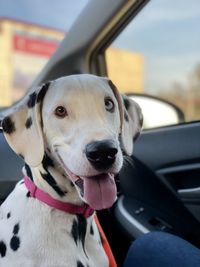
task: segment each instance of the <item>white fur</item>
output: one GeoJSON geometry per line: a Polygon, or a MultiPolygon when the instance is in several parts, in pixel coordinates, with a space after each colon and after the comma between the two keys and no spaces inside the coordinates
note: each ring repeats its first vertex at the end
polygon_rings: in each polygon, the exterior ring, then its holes
{"type": "Polygon", "coordinates": [[[96,267],[108,266],[108,260],[102,248],[98,231],[92,217],[87,219],[87,232],[85,242],[85,247],[88,257],[83,253],[83,249],[80,242],[77,247],[71,235],[71,230],[73,219],[77,216],[73,215],[67,215],[66,213],[53,209],[46,205],[32,198],[26,198],[27,189],[25,188],[24,184],[20,185],[19,182],[12,193],[2,205],[0,209],[1,213],[0,228],[0,240],[4,240],[7,245],[7,251],[6,256],[2,258],[0,256],[0,267],[20,267],[24,266],[29,267],[73,267],[77,266],[77,260],[80,260],[85,266],[96,267]],[[12,235],[13,226],[19,222],[20,227],[18,236],[20,237],[20,248],[15,252],[9,248],[9,243],[12,235]],[[90,227],[93,223],[94,235],[90,235],[90,227]],[[7,219],[8,210],[11,214],[11,218],[7,219]]]}

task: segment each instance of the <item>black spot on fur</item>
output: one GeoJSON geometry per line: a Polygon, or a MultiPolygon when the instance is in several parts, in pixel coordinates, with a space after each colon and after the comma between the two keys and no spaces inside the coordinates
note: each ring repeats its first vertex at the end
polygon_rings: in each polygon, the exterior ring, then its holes
{"type": "Polygon", "coordinates": [[[46,171],[49,166],[51,167],[54,167],[54,163],[52,159],[46,154],[45,154],[43,158],[42,163],[44,169],[45,169],[46,171]]]}
{"type": "Polygon", "coordinates": [[[36,92],[33,92],[30,96],[29,94],[29,99],[27,103],[28,108],[33,108],[35,106],[36,102],[37,95],[36,92]]]}
{"type": "Polygon", "coordinates": [[[11,118],[9,117],[10,116],[6,117],[3,119],[2,126],[4,132],[8,134],[11,134],[16,130],[15,125],[11,118]]]}
{"type": "Polygon", "coordinates": [[[19,231],[19,223],[18,223],[14,225],[13,232],[14,235],[17,235],[19,231]]]}
{"type": "Polygon", "coordinates": [[[79,235],[78,230],[78,224],[76,220],[74,218],[73,222],[71,232],[73,238],[77,246],[78,237],[78,233],[79,235]]]}
{"type": "Polygon", "coordinates": [[[50,85],[50,82],[48,82],[44,84],[41,89],[39,93],[38,92],[37,103],[38,103],[42,101],[43,100],[46,93],[50,85]]]}
{"type": "Polygon", "coordinates": [[[91,224],[90,230],[90,234],[93,235],[94,235],[94,230],[92,225],[91,224]]]}
{"type": "Polygon", "coordinates": [[[7,214],[7,218],[8,220],[11,216],[11,213],[9,211],[7,214]]]}
{"type": "Polygon", "coordinates": [[[51,83],[49,82],[48,82],[44,84],[41,89],[38,95],[37,102],[41,102],[44,98],[44,97],[46,94],[47,90],[48,90],[51,83]]]}
{"type": "Polygon", "coordinates": [[[43,99],[45,95],[50,84],[51,83],[47,83],[43,85],[39,93],[38,94],[37,96],[36,92],[33,92],[33,93],[29,95],[29,99],[27,103],[28,108],[33,108],[36,104],[37,103],[41,102],[43,99]]]}
{"type": "Polygon", "coordinates": [[[26,195],[27,199],[28,198],[31,196],[29,190],[26,195]]]}
{"type": "Polygon", "coordinates": [[[5,257],[7,249],[6,244],[5,245],[4,241],[0,241],[0,253],[1,257],[5,257]]]}
{"type": "Polygon", "coordinates": [[[123,101],[124,101],[124,105],[127,111],[129,109],[130,105],[130,103],[128,99],[124,98],[123,101]]]}
{"type": "Polygon", "coordinates": [[[33,178],[31,170],[29,166],[30,165],[25,164],[25,169],[28,177],[33,181],[33,178]]]}
{"type": "Polygon", "coordinates": [[[83,262],[77,261],[77,267],[86,267],[81,263],[83,262]]]}
{"type": "Polygon", "coordinates": [[[141,128],[143,125],[143,120],[144,120],[142,112],[140,110],[139,115],[139,121],[141,128]]]}
{"type": "Polygon", "coordinates": [[[129,121],[129,118],[127,113],[125,109],[124,113],[124,117],[127,122],[129,121]]]}
{"type": "Polygon", "coordinates": [[[51,175],[48,170],[48,167],[54,167],[54,163],[52,159],[46,154],[45,154],[42,161],[42,165],[45,170],[48,173],[44,173],[40,172],[41,175],[46,182],[56,191],[58,195],[62,197],[64,196],[66,192],[63,191],[58,185],[56,181],[51,175]]]}
{"type": "Polygon", "coordinates": [[[74,219],[72,226],[71,233],[74,240],[77,246],[79,240],[80,243],[81,241],[82,246],[86,256],[87,256],[86,252],[85,251],[85,239],[87,227],[87,223],[86,218],[81,215],[77,215],[77,220],[74,219]]]}
{"type": "Polygon", "coordinates": [[[28,130],[31,126],[32,124],[32,118],[30,117],[28,118],[27,119],[25,125],[25,126],[28,130]]]}
{"type": "Polygon", "coordinates": [[[10,247],[13,251],[17,251],[19,249],[20,245],[20,240],[18,236],[14,235],[11,239],[10,242],[10,247]]]}
{"type": "Polygon", "coordinates": [[[24,184],[24,180],[20,181],[19,185],[20,185],[24,184]]]}
{"type": "Polygon", "coordinates": [[[60,197],[63,197],[65,194],[65,192],[60,188],[55,180],[47,170],[48,173],[46,174],[40,172],[41,175],[44,180],[55,190],[60,197]]]}

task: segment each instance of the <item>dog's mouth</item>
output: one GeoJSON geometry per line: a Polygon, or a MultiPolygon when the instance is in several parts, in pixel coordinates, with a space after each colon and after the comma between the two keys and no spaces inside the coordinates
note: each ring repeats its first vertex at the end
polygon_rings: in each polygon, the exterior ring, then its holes
{"type": "Polygon", "coordinates": [[[100,210],[104,209],[109,208],[113,205],[116,200],[117,192],[115,181],[115,175],[112,173],[104,173],[94,176],[78,176],[71,172],[66,166],[60,156],[58,156],[66,172],[69,176],[72,181],[76,184],[80,191],[81,196],[90,207],[95,210],[100,210]]]}

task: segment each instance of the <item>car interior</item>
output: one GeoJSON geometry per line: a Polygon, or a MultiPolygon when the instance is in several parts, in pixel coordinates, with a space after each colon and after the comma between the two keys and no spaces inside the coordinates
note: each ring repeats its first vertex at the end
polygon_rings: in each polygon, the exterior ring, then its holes
{"type": "MultiPolygon", "coordinates": [[[[109,241],[118,265],[122,265],[129,246],[139,236],[155,230],[173,233],[187,240],[196,246],[200,248],[200,183],[199,179],[200,165],[200,121],[181,123],[174,125],[144,130],[134,145],[134,152],[132,157],[124,157],[124,165],[120,173],[116,178],[118,190],[118,199],[111,209],[97,212],[99,219],[109,241]]],[[[42,83],[65,75],[89,73],[101,76],[108,76],[106,64],[105,51],[113,41],[123,30],[142,10],[148,4],[149,0],[132,0],[128,1],[118,0],[96,0],[88,3],[65,37],[56,51],[34,81],[32,86],[36,86],[42,83]]],[[[22,176],[21,171],[24,162],[9,147],[2,133],[0,133],[0,199],[2,203],[14,187],[16,183],[22,176]]]]}

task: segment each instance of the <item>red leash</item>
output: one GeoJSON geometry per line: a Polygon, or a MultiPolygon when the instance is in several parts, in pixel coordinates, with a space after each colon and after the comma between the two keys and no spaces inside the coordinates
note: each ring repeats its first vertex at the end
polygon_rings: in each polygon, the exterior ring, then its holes
{"type": "Polygon", "coordinates": [[[117,267],[117,265],[111,249],[107,239],[103,230],[98,219],[96,214],[95,213],[94,218],[96,223],[102,238],[102,244],[106,254],[107,254],[107,256],[109,260],[109,267],[117,267]]]}

